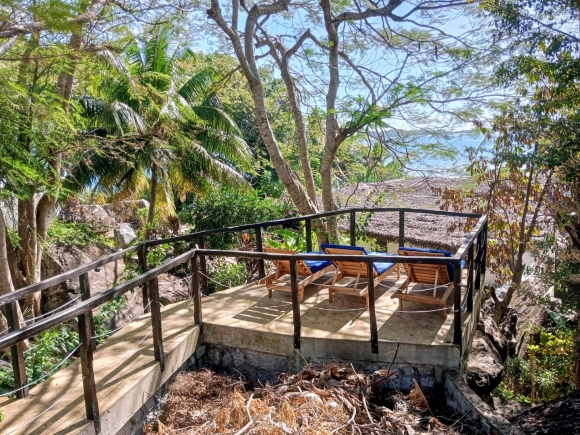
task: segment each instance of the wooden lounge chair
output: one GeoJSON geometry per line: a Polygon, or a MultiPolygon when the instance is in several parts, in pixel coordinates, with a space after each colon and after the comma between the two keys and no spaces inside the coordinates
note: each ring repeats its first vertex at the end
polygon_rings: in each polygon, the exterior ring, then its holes
{"type": "MultiPolygon", "coordinates": [[[[331,261],[317,260],[297,260],[297,272],[299,277],[306,277],[298,283],[300,302],[302,302],[304,297],[304,290],[306,286],[321,277],[335,270],[335,268],[331,261]]],[[[272,260],[276,268],[276,272],[260,280],[260,283],[264,283],[267,288],[269,297],[272,298],[272,290],[279,290],[291,292],[291,288],[290,279],[282,280],[280,278],[291,273],[290,264],[290,260],[272,260]]],[[[273,248],[263,248],[264,252],[290,255],[297,254],[297,251],[273,248]]]]}
{"type": "MultiPolygon", "coordinates": [[[[366,262],[339,261],[333,261],[338,270],[335,276],[330,280],[323,284],[324,287],[329,289],[329,302],[332,302],[334,292],[336,292],[358,296],[366,296],[366,306],[369,307],[368,282],[368,270],[366,262]],[[358,289],[359,280],[364,277],[366,285],[362,288],[358,289]],[[339,283],[344,280],[344,285],[339,283]]],[[[365,249],[361,247],[342,245],[321,244],[321,248],[326,253],[330,255],[379,255],[388,256],[392,254],[373,252],[368,253],[365,249]]],[[[400,278],[400,268],[398,264],[387,262],[375,262],[373,265],[374,272],[373,273],[374,285],[377,285],[393,272],[397,271],[397,277],[400,278]]]]}
{"type": "MultiPolygon", "coordinates": [[[[403,310],[403,300],[422,303],[438,306],[442,308],[443,317],[447,318],[447,301],[454,288],[454,268],[452,264],[435,264],[403,263],[407,275],[407,279],[391,297],[399,299],[399,310],[403,310]],[[411,284],[423,284],[432,286],[432,288],[424,288],[420,290],[415,290],[411,284]]],[[[399,247],[398,254],[403,256],[446,257],[452,257],[451,251],[416,248],[399,247]]],[[[466,262],[462,261],[462,268],[466,262]]]]}

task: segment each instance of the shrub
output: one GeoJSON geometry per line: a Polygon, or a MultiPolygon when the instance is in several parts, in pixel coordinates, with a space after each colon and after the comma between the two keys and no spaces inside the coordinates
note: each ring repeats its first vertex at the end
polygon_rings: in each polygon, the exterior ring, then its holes
{"type": "MultiPolygon", "coordinates": [[[[290,215],[292,207],[286,202],[269,198],[260,199],[257,191],[253,190],[242,196],[238,192],[222,188],[211,192],[207,198],[193,202],[182,209],[180,217],[185,221],[194,225],[194,231],[202,231],[284,218],[290,215]]],[[[213,249],[230,249],[235,246],[241,245],[241,233],[224,233],[207,237],[205,241],[207,245],[213,249]]]]}
{"type": "Polygon", "coordinates": [[[212,277],[208,281],[208,286],[210,293],[216,292],[228,288],[230,288],[242,285],[246,282],[246,268],[244,262],[237,263],[233,263],[224,258],[220,258],[213,261],[208,264],[208,274],[212,277]]]}
{"type": "Polygon", "coordinates": [[[538,402],[548,401],[568,394],[574,390],[574,352],[575,332],[568,330],[561,330],[554,332],[541,330],[538,343],[529,345],[527,358],[509,358],[505,361],[504,370],[504,379],[502,383],[493,393],[497,397],[529,402],[531,401],[538,402]]]}

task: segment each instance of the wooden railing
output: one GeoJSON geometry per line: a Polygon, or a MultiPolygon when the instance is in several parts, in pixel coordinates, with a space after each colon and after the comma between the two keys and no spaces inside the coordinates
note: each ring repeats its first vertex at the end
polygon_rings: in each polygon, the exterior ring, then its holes
{"type": "MultiPolygon", "coordinates": [[[[384,257],[380,256],[296,254],[292,255],[262,253],[262,232],[264,228],[304,222],[308,252],[312,250],[312,221],[347,214],[349,218],[349,233],[351,246],[356,244],[356,213],[384,213],[395,212],[399,214],[399,246],[405,246],[405,214],[416,213],[478,219],[477,223],[453,257],[389,256],[389,262],[406,263],[453,264],[456,270],[461,270],[461,260],[467,257],[467,284],[465,296],[461,297],[462,273],[454,273],[454,344],[462,348],[462,308],[472,312],[474,292],[481,291],[481,277],[485,270],[487,235],[487,216],[476,214],[402,208],[351,208],[317,214],[205,231],[165,239],[148,241],[120,251],[106,257],[0,297],[0,307],[4,307],[9,327],[9,334],[0,337],[0,349],[10,347],[15,384],[14,394],[19,398],[27,397],[28,390],[22,342],[53,327],[76,318],[79,326],[80,356],[87,419],[93,420],[96,433],[100,433],[99,411],[93,366],[93,353],[95,349],[93,310],[110,301],[114,298],[140,286],[142,290],[144,311],[151,313],[151,322],[155,360],[160,363],[160,370],[164,371],[164,357],[161,312],[159,297],[158,276],[184,263],[190,262],[191,287],[194,309],[194,324],[203,329],[201,303],[202,294],[207,292],[206,257],[214,256],[257,259],[259,279],[265,276],[264,260],[286,259],[290,261],[294,333],[294,349],[300,349],[301,329],[297,269],[297,260],[334,260],[367,262],[368,276],[373,275],[373,262],[384,262],[384,257]],[[17,302],[29,295],[78,277],[80,282],[81,302],[22,328],[17,320],[17,302]],[[88,272],[136,251],[142,271],[140,275],[117,286],[93,296],[91,292],[88,272]],[[253,229],[256,240],[256,252],[204,249],[204,237],[222,233],[248,231],[253,229]],[[193,242],[198,246],[148,271],[147,258],[148,249],[163,244],[170,244],[184,241],[193,242]]],[[[375,291],[373,279],[368,281],[371,352],[378,353],[378,333],[375,308],[375,291]]]]}

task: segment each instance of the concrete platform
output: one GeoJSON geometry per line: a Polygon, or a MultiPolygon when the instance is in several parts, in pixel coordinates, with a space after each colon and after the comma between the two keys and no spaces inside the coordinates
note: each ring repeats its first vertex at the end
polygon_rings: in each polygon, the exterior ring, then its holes
{"type": "MultiPolygon", "coordinates": [[[[151,397],[194,353],[198,341],[199,331],[193,324],[192,312],[188,309],[189,301],[165,307],[162,312],[162,323],[166,360],[164,373],[160,372],[159,364],[154,361],[150,317],[146,315],[140,317],[107,340],[96,349],[94,363],[101,420],[102,434],[116,434],[151,397]]],[[[93,424],[85,419],[85,412],[80,364],[77,360],[45,381],[31,389],[29,397],[22,399],[1,399],[0,408],[4,415],[4,421],[0,422],[1,435],[47,434],[54,435],[77,434],[94,434],[93,424]]]]}
{"type": "MultiPolygon", "coordinates": [[[[442,371],[448,369],[459,370],[461,363],[460,348],[452,343],[453,333],[453,315],[451,311],[446,318],[434,306],[409,302],[405,302],[404,312],[397,311],[398,302],[390,297],[405,278],[403,273],[400,280],[385,280],[376,290],[376,311],[379,340],[379,354],[371,353],[369,313],[365,306],[365,298],[339,294],[335,294],[333,303],[329,303],[327,290],[311,285],[306,288],[304,301],[301,305],[301,347],[299,353],[293,350],[293,317],[290,293],[274,291],[272,299],[268,298],[265,286],[250,284],[216,293],[203,299],[203,340],[209,346],[208,355],[210,363],[227,367],[255,364],[255,372],[284,369],[281,362],[270,368],[266,363],[268,359],[264,354],[270,354],[272,358],[286,356],[286,369],[295,370],[309,359],[341,359],[360,362],[365,368],[382,367],[392,362],[398,342],[399,348],[394,367],[412,370],[407,375],[417,377],[416,370],[423,370],[430,379],[427,383],[442,382],[442,371]],[[258,354],[240,354],[240,348],[258,354]]],[[[471,315],[465,315],[463,324],[464,332],[469,329],[471,315]]],[[[324,277],[316,282],[324,282],[324,277]]]]}

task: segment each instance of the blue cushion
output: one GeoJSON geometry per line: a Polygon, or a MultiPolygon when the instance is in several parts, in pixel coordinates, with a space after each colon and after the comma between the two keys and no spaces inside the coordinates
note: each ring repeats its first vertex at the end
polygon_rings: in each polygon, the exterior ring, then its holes
{"type": "MultiPolygon", "coordinates": [[[[424,248],[404,247],[399,247],[399,250],[404,251],[414,252],[418,252],[419,257],[421,252],[434,253],[444,254],[445,257],[452,257],[452,252],[445,250],[440,250],[424,248]]],[[[452,281],[454,278],[454,268],[453,264],[446,264],[447,268],[449,277],[452,281]]],[[[461,269],[463,269],[466,263],[466,262],[463,258],[461,261],[461,269]]]]}
{"type": "MultiPolygon", "coordinates": [[[[390,256],[395,254],[391,254],[379,252],[367,252],[364,247],[351,246],[347,245],[339,245],[322,243],[320,248],[325,251],[326,248],[335,248],[340,249],[351,250],[355,251],[362,252],[366,255],[373,255],[390,256]]],[[[379,275],[383,273],[387,270],[395,265],[395,263],[383,262],[374,262],[373,265],[376,271],[379,275]]]]}
{"type": "MultiPolygon", "coordinates": [[[[305,260],[304,262],[309,268],[313,274],[331,265],[332,263],[331,261],[325,260],[305,260]]],[[[315,252],[308,252],[308,254],[324,254],[324,252],[319,252],[313,251],[315,252]]]]}

